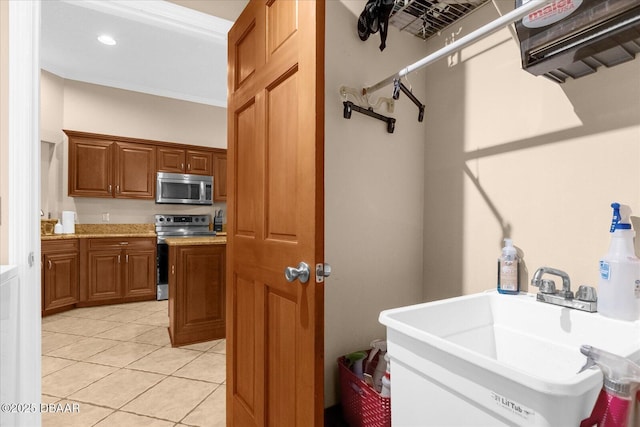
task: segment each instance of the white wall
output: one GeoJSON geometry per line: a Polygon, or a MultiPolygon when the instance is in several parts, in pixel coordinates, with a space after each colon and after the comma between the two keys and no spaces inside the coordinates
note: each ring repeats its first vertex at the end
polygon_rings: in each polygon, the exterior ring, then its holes
{"type": "MultiPolygon", "coordinates": [[[[336,404],[337,372],[336,358],[347,353],[367,348],[372,339],[385,337],[385,328],[377,322],[381,310],[420,302],[422,295],[422,242],[424,181],[423,164],[426,123],[417,123],[418,109],[403,95],[396,101],[394,113],[388,113],[382,108],[376,112],[397,118],[395,133],[388,134],[384,123],[353,111],[350,120],[343,119],[343,107],[339,89],[343,85],[360,89],[398,71],[400,67],[421,57],[425,45],[420,40],[391,28],[384,53],[379,51],[380,37],[375,33],[365,42],[359,40],[356,29],[357,18],[367,1],[341,1],[326,2],[325,84],[325,258],[334,270],[325,285],[325,406],[336,404]]],[[[411,80],[416,97],[428,104],[423,76],[419,74],[411,80]]],[[[372,95],[372,101],[381,96],[391,97],[390,86],[372,95]]]]}
{"type": "Polygon", "coordinates": [[[47,72],[42,72],[41,77],[43,106],[41,123],[43,138],[59,144],[43,144],[42,160],[43,178],[42,205],[46,213],[51,212],[53,218],[59,218],[62,210],[78,211],[78,223],[102,223],[102,213],[109,213],[110,223],[152,223],[154,213],[213,214],[214,209],[227,207],[222,203],[209,207],[165,205],[159,206],[152,201],[92,198],[68,198],[68,141],[61,129],[66,129],[219,148],[226,148],[226,109],[222,108],[63,79],[47,72]]]}
{"type": "MultiPolygon", "coordinates": [[[[496,261],[504,237],[512,237],[515,244],[523,250],[528,273],[527,282],[538,267],[545,265],[565,270],[571,276],[573,285],[597,283],[599,258],[608,249],[612,200],[627,203],[638,213],[640,206],[640,59],[559,85],[541,77],[535,77],[521,69],[519,47],[511,32],[505,29],[466,49],[449,61],[443,60],[425,69],[426,97],[430,102],[425,125],[427,132],[425,144],[424,289],[425,301],[476,292],[496,286],[496,261]]],[[[490,2],[461,22],[460,37],[500,16],[490,2]]],[[[429,53],[444,45],[456,27],[427,43],[429,53]]]]}
{"type": "Polygon", "coordinates": [[[9,11],[8,2],[4,2],[0,1],[0,199],[0,264],[6,264],[8,261],[8,200],[9,196],[8,191],[8,154],[9,150],[8,127],[8,88],[9,84],[8,75],[8,70],[9,66],[8,61],[8,36],[9,32],[8,25],[8,19],[9,11]]]}

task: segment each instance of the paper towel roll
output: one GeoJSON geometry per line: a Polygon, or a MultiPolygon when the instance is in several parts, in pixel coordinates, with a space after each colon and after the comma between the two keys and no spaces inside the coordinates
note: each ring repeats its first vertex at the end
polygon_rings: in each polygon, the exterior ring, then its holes
{"type": "Polygon", "coordinates": [[[76,213],[73,211],[62,211],[62,218],[63,234],[75,234],[75,223],[76,213]]]}

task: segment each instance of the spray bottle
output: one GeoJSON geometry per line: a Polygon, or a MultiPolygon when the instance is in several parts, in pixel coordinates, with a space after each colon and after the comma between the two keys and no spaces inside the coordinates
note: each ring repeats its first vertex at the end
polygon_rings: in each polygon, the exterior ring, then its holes
{"type": "MultiPolygon", "coordinates": [[[[375,370],[372,377],[373,386],[376,391],[380,392],[382,385],[382,379],[385,373],[386,367],[386,362],[384,358],[387,350],[387,342],[383,339],[375,339],[370,344],[371,349],[369,352],[369,356],[366,363],[367,368],[373,360],[377,353],[378,358],[375,370]]],[[[367,371],[366,367],[364,371],[367,371]]]]}
{"type": "Polygon", "coordinates": [[[611,241],[608,252],[600,261],[600,276],[598,284],[598,312],[605,316],[623,320],[640,320],[640,261],[635,254],[633,238],[635,234],[631,227],[630,218],[631,210],[628,206],[617,203],[612,203],[613,217],[610,230],[611,234],[611,241]]]}
{"type": "Polygon", "coordinates": [[[604,381],[603,386],[590,417],[581,422],[580,427],[636,427],[639,420],[636,415],[637,399],[637,391],[640,384],[640,366],[621,356],[584,344],[579,351],[587,357],[587,362],[580,372],[597,365],[603,371],[604,381]]]}

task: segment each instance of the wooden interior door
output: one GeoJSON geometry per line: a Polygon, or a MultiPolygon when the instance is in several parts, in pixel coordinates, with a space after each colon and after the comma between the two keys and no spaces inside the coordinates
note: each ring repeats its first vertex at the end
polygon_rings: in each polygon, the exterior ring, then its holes
{"type": "Polygon", "coordinates": [[[323,178],[324,163],[324,1],[252,0],[228,34],[228,186],[227,351],[227,426],[313,427],[323,425],[324,286],[316,282],[315,265],[324,261],[324,207],[323,178]],[[308,282],[285,280],[285,267],[297,267],[302,260],[312,267],[308,282]]]}

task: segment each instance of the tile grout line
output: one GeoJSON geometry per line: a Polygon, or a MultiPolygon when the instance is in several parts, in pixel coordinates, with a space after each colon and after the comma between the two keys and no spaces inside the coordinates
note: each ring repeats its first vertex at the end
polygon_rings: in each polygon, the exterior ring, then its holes
{"type": "MultiPolygon", "coordinates": [[[[131,365],[147,357],[164,348],[174,348],[169,344],[159,345],[155,343],[135,341],[133,340],[158,328],[166,328],[166,324],[148,323],[138,323],[154,316],[160,317],[159,313],[166,312],[166,307],[154,310],[143,310],[145,315],[135,319],[124,321],[115,319],[107,320],[110,316],[115,316],[119,313],[113,313],[101,318],[89,317],[79,317],[70,314],[48,323],[55,322],[59,320],[71,319],[84,322],[99,321],[116,324],[114,326],[105,330],[89,335],[76,332],[72,333],[62,330],[52,331],[45,328],[43,332],[48,335],[53,334],[67,335],[84,339],[92,339],[110,341],[116,343],[111,346],[79,360],[49,354],[68,347],[76,343],[71,343],[51,350],[42,356],[72,362],[63,368],[49,372],[45,377],[68,367],[81,363],[103,367],[114,368],[114,371],[62,397],[44,393],[42,395],[55,402],[67,400],[105,409],[110,412],[90,425],[94,426],[117,413],[120,412],[171,423],[174,427],[180,424],[191,426],[198,425],[183,421],[189,416],[218,390],[221,385],[225,385],[226,378],[220,382],[197,378],[183,377],[175,373],[208,354],[226,355],[212,349],[224,342],[224,338],[204,350],[187,348],[182,349],[197,354],[194,358],[182,364],[169,373],[162,373],[131,367],[131,365]],[[154,415],[142,414],[129,410],[123,410],[124,407],[170,378],[196,382],[214,387],[212,391],[197,401],[189,411],[178,421],[162,418],[154,415]],[[157,381],[147,388],[128,399],[118,407],[114,408],[81,399],[71,399],[72,395],[88,388],[100,381],[120,372],[125,369],[143,373],[158,375],[157,381]],[[153,351],[128,362],[125,366],[115,366],[88,360],[125,343],[138,344],[156,347],[153,351]],[[108,338],[96,336],[125,325],[147,326],[151,328],[130,338],[108,338]]],[[[136,307],[127,307],[126,310],[138,310],[140,306],[136,307]]],[[[124,306],[114,308],[125,310],[124,306]]],[[[67,324],[73,321],[68,320],[67,324]]]]}
{"type": "MultiPolygon", "coordinates": [[[[207,399],[215,393],[223,384],[219,384],[208,394],[196,405],[181,419],[177,422],[180,424],[183,424],[183,421],[192,413],[207,399]]],[[[188,424],[184,423],[184,424],[188,425],[192,424],[188,424]]]]}

